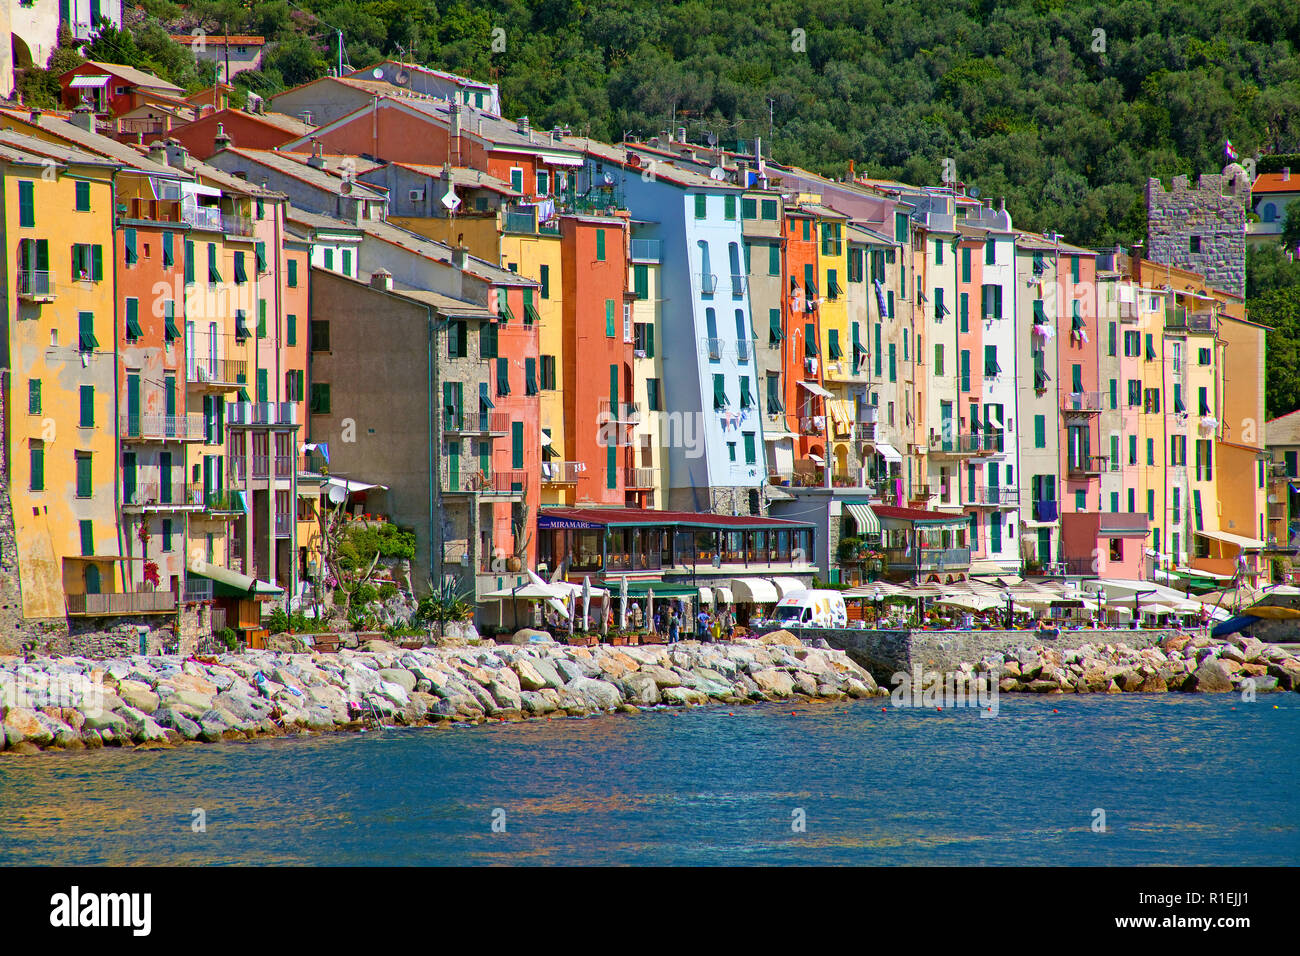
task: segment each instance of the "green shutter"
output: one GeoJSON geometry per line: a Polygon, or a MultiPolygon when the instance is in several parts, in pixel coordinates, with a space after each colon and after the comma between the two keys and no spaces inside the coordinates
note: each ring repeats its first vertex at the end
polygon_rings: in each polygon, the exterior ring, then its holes
{"type": "Polygon", "coordinates": [[[94,334],[94,314],[90,312],[79,312],[79,350],[84,351],[92,351],[100,346],[94,334]]]}
{"type": "Polygon", "coordinates": [[[79,389],[80,404],[79,427],[88,428],[94,428],[94,385],[82,385],[79,389]]]}
{"type": "Polygon", "coordinates": [[[286,319],[286,344],[291,347],[296,346],[296,314],[287,314],[286,319]]]}
{"type": "Polygon", "coordinates": [[[261,339],[267,337],[267,301],[259,298],[258,305],[257,338],[261,339]]]}
{"type": "Polygon", "coordinates": [[[195,283],[195,247],[193,241],[185,240],[183,248],[185,260],[184,265],[184,280],[186,284],[191,284],[195,283]]]}
{"type": "Polygon", "coordinates": [[[233,254],[233,279],[236,284],[242,284],[247,282],[247,276],[244,259],[244,252],[241,250],[236,250],[233,254]]]}
{"type": "Polygon", "coordinates": [[[258,274],[262,274],[268,271],[265,247],[265,242],[259,241],[255,243],[255,253],[256,265],[258,274]]]}
{"type": "Polygon", "coordinates": [[[34,181],[19,181],[19,211],[20,219],[19,226],[24,227],[31,227],[35,226],[34,205],[34,181]]]}
{"type": "Polygon", "coordinates": [[[139,303],[138,298],[130,297],[126,299],[126,335],[128,340],[137,339],[142,337],[142,331],[139,321],[139,303]]]}
{"type": "Polygon", "coordinates": [[[268,369],[262,368],[257,370],[256,375],[256,391],[258,403],[265,403],[269,401],[268,377],[268,369]]]}
{"type": "Polygon", "coordinates": [[[287,259],[288,273],[287,285],[291,288],[296,288],[298,284],[297,268],[298,264],[296,257],[287,259]]]}
{"type": "Polygon", "coordinates": [[[524,423],[520,421],[512,421],[511,425],[512,443],[512,469],[521,470],[524,466],[524,423]]]}
{"type": "Polygon", "coordinates": [[[696,219],[705,219],[707,214],[707,197],[701,193],[694,196],[694,214],[696,219]]]}
{"type": "Polygon", "coordinates": [[[540,274],[540,286],[541,284],[540,297],[543,299],[549,299],[549,265],[543,264],[539,268],[540,274]]]}
{"type": "Polygon", "coordinates": [[[596,231],[596,257],[597,261],[605,261],[606,257],[606,253],[605,230],[599,227],[596,231]]]}
{"type": "Polygon", "coordinates": [[[137,237],[135,228],[126,228],[124,231],[124,257],[126,266],[138,263],[137,237]]]}
{"type": "Polygon", "coordinates": [[[648,299],[648,266],[642,264],[634,265],[634,290],[638,300],[644,300],[648,299]]]}
{"type": "Polygon", "coordinates": [[[29,451],[31,476],[30,483],[30,489],[34,491],[44,490],[44,448],[43,443],[32,442],[29,451]]]}
{"type": "Polygon", "coordinates": [[[91,276],[93,281],[102,281],[103,277],[103,249],[101,245],[95,244],[92,248],[92,265],[91,276]]]}
{"type": "Polygon", "coordinates": [[[90,455],[78,453],[75,457],[76,468],[77,498],[91,498],[93,493],[92,468],[92,460],[90,455]]]}
{"type": "Polygon", "coordinates": [[[89,520],[83,520],[79,521],[81,549],[83,556],[94,556],[94,548],[93,521],[89,520]]]}
{"type": "Polygon", "coordinates": [[[41,379],[29,379],[29,414],[40,414],[42,409],[41,392],[41,379]]]}
{"type": "Polygon", "coordinates": [[[162,238],[162,264],[165,269],[174,265],[174,247],[175,239],[174,234],[170,231],[164,231],[162,238]]]}
{"type": "Polygon", "coordinates": [[[611,299],[607,299],[605,304],[606,306],[606,333],[609,338],[615,336],[615,323],[614,312],[615,302],[611,299]]]}

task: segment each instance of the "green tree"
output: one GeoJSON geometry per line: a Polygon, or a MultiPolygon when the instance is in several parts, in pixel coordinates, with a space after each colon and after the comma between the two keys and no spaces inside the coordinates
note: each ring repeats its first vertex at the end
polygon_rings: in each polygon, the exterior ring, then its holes
{"type": "Polygon", "coordinates": [[[1300,201],[1293,201],[1287,204],[1282,234],[1280,240],[1283,247],[1294,253],[1300,244],[1300,201]]]}

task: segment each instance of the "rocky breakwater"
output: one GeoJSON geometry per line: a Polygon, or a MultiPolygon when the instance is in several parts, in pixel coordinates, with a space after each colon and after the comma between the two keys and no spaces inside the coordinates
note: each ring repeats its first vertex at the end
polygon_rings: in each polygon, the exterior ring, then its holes
{"type": "Polygon", "coordinates": [[[1023,647],[1006,654],[990,654],[967,670],[998,673],[1001,692],[1073,693],[1247,692],[1300,691],[1300,658],[1286,649],[1247,637],[1221,641],[1206,637],[1177,636],[1161,642],[1160,646],[1133,650],[1124,644],[1087,645],[1064,651],[1043,646],[1023,647]]]}
{"type": "Polygon", "coordinates": [[[0,658],[1,742],[6,752],[33,753],[42,750],[173,744],[362,728],[369,721],[407,725],[433,725],[585,715],[663,705],[735,704],[792,698],[864,698],[883,694],[869,674],[837,650],[807,647],[791,637],[790,643],[749,641],[715,645],[686,642],[670,646],[580,648],[549,644],[449,647],[400,650],[382,642],[334,654],[253,651],[204,660],[154,656],[95,661],[78,658],[0,658]]]}

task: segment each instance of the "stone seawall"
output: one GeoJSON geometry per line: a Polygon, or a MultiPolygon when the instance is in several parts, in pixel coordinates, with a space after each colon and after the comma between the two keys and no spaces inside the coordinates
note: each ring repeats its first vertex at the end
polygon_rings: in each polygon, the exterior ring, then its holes
{"type": "Polygon", "coordinates": [[[1208,636],[1208,630],[1116,629],[1061,630],[1052,637],[1052,632],[1040,630],[891,630],[859,629],[799,629],[790,631],[810,643],[825,641],[830,647],[844,651],[856,663],[871,672],[878,683],[887,684],[892,674],[914,670],[952,672],[962,664],[978,661],[991,654],[1011,652],[1024,647],[1041,645],[1065,651],[1087,646],[1123,643],[1134,649],[1159,646],[1163,641],[1178,636],[1208,636]]]}
{"type": "Polygon", "coordinates": [[[203,660],[173,656],[131,656],[103,662],[79,658],[0,658],[0,747],[15,752],[140,744],[155,745],[361,728],[367,722],[420,725],[575,716],[661,705],[738,704],[768,700],[865,698],[882,694],[870,675],[838,650],[808,647],[786,637],[787,644],[766,644],[752,639],[723,645],[687,642],[666,646],[580,648],[553,644],[434,647],[403,651],[377,640],[360,650],[329,654],[252,651],[203,660]]]}

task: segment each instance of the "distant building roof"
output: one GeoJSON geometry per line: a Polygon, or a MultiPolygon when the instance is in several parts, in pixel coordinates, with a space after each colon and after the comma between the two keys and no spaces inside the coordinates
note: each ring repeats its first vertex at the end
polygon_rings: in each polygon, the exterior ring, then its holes
{"type": "Polygon", "coordinates": [[[63,141],[72,143],[85,150],[111,159],[142,172],[179,178],[189,178],[187,172],[153,162],[133,147],[106,136],[86,130],[68,121],[65,114],[43,113],[34,121],[28,111],[0,107],[0,124],[15,122],[26,127],[34,126],[63,141]]]}
{"type": "Polygon", "coordinates": [[[747,527],[760,527],[811,528],[811,523],[759,516],[739,516],[651,509],[610,507],[572,508],[543,506],[539,511],[538,517],[582,522],[603,525],[667,524],[704,526],[747,527]]]}
{"type": "Polygon", "coordinates": [[[1265,446],[1292,445],[1300,445],[1300,409],[1265,422],[1265,446]]]}
{"type": "Polygon", "coordinates": [[[254,35],[222,35],[195,33],[193,34],[172,34],[171,39],[175,42],[185,45],[208,45],[221,46],[228,45],[261,46],[266,43],[265,37],[254,35]]]}
{"type": "Polygon", "coordinates": [[[967,522],[969,518],[965,515],[905,507],[871,504],[872,511],[880,518],[889,518],[915,522],[922,521],[967,522]]]}
{"type": "Polygon", "coordinates": [[[349,192],[343,193],[344,180],[341,174],[333,170],[311,166],[306,162],[307,156],[295,157],[279,151],[247,148],[232,146],[213,155],[235,155],[266,168],[298,180],[317,189],[333,194],[369,200],[381,200],[386,197],[368,184],[361,183],[354,179],[350,180],[349,192]]]}
{"type": "MultiPolygon", "coordinates": [[[[384,221],[374,220],[365,220],[358,224],[364,232],[374,238],[400,247],[436,262],[452,262],[452,250],[449,246],[384,221]]],[[[470,274],[496,285],[519,285],[537,288],[539,283],[488,261],[467,255],[465,271],[470,274]]]]}
{"type": "Polygon", "coordinates": [[[435,308],[447,317],[487,320],[494,318],[495,314],[485,306],[441,293],[412,287],[394,280],[392,288],[387,290],[377,289],[369,283],[375,273],[361,271],[358,278],[348,277],[320,267],[312,266],[315,272],[344,281],[353,283],[359,286],[389,293],[435,308]]]}
{"type": "Polygon", "coordinates": [[[184,95],[184,89],[149,73],[124,65],[88,60],[59,76],[60,82],[73,74],[85,75],[91,72],[84,69],[87,65],[94,67],[102,73],[114,76],[132,85],[151,90],[174,93],[184,95]]]}
{"type": "Polygon", "coordinates": [[[1252,194],[1283,193],[1300,193],[1300,167],[1285,178],[1283,173],[1267,173],[1259,174],[1252,187],[1252,194]]]}

